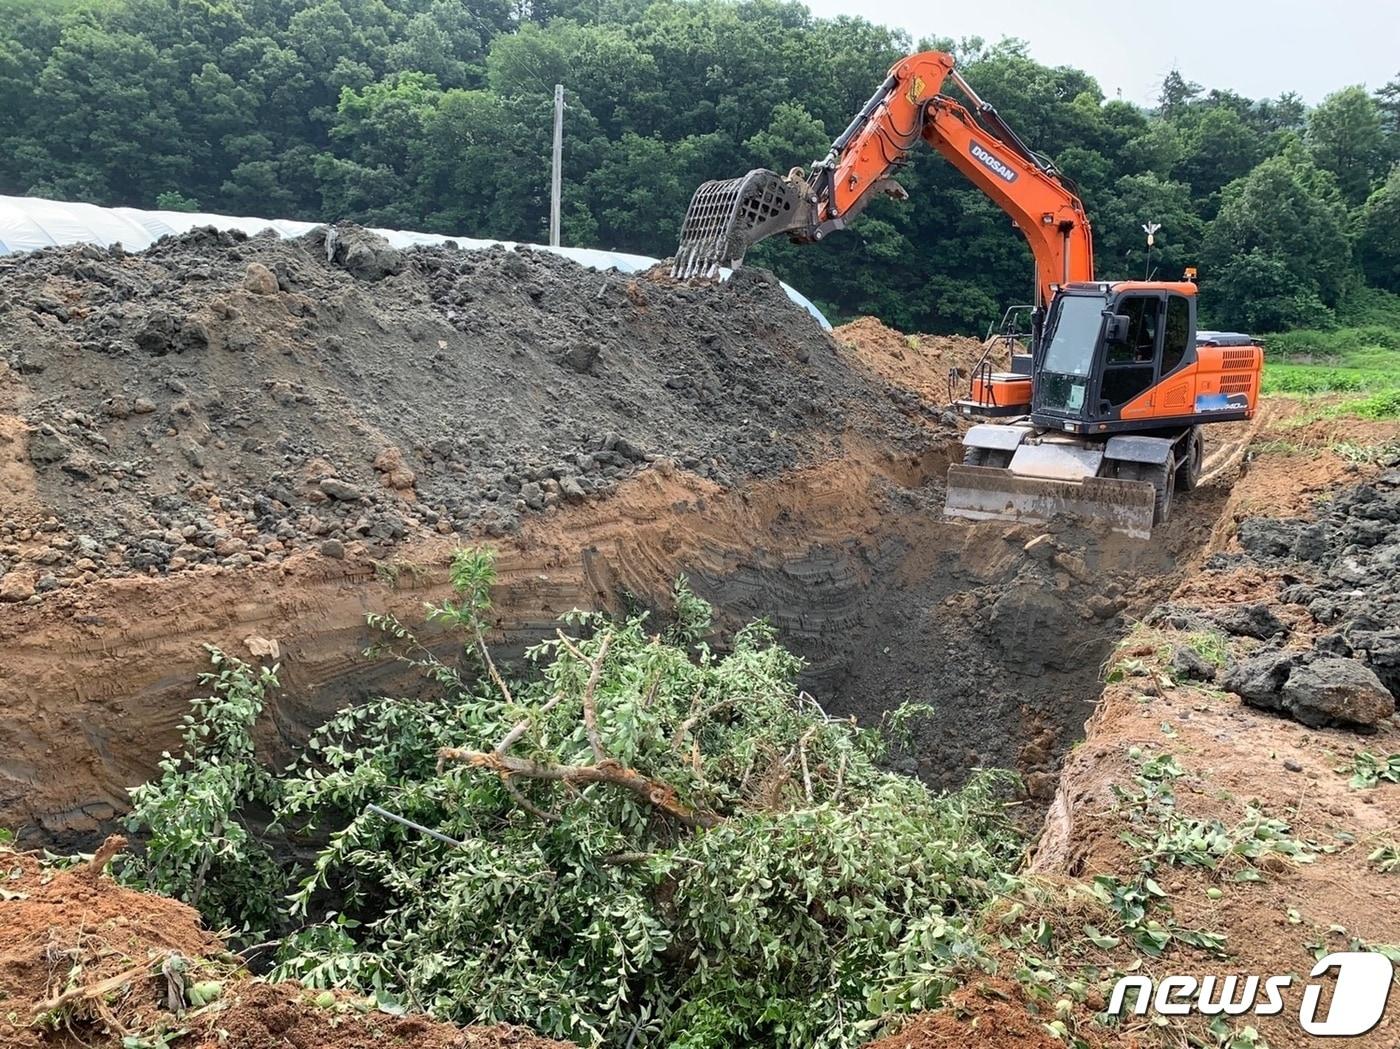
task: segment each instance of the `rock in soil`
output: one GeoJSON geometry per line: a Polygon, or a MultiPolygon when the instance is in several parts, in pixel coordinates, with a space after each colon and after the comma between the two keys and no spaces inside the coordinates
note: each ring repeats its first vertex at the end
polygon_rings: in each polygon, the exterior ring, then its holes
{"type": "Polygon", "coordinates": [[[1322,630],[1313,647],[1316,655],[1355,659],[1372,672],[1392,697],[1400,697],[1400,526],[1400,470],[1391,469],[1370,482],[1338,493],[1319,509],[1316,521],[1251,519],[1241,522],[1237,539],[1250,557],[1270,568],[1282,570],[1295,579],[1280,592],[1283,602],[1304,608],[1322,630]]]}
{"type": "Polygon", "coordinates": [[[1283,711],[1281,692],[1293,669],[1305,656],[1297,651],[1272,651],[1261,654],[1229,667],[1221,681],[1222,688],[1238,695],[1247,703],[1265,709],[1283,711]]]}
{"type": "Polygon", "coordinates": [[[1215,680],[1216,668],[1189,645],[1180,645],[1175,648],[1170,663],[1171,670],[1177,677],[1183,679],[1209,682],[1215,680]]]}
{"type": "Polygon", "coordinates": [[[1313,727],[1337,725],[1375,730],[1381,721],[1395,714],[1396,702],[1373,672],[1356,660],[1331,657],[1323,657],[1293,668],[1280,693],[1281,707],[1296,720],[1313,727]]]}
{"type": "Polygon", "coordinates": [[[1261,640],[1267,640],[1285,632],[1286,627],[1266,604],[1261,602],[1241,605],[1232,605],[1212,612],[1211,616],[1221,629],[1232,635],[1249,637],[1261,640]]]}

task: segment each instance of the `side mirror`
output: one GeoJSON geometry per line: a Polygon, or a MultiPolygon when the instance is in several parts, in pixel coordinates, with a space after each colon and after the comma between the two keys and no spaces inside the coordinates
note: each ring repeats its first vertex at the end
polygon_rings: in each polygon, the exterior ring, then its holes
{"type": "Polygon", "coordinates": [[[1105,332],[1106,341],[1114,343],[1126,343],[1130,329],[1131,319],[1127,314],[1109,314],[1106,321],[1105,332]]]}

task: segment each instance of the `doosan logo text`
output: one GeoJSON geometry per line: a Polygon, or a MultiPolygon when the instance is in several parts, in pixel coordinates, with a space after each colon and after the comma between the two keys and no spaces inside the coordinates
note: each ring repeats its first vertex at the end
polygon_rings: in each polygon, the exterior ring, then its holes
{"type": "Polygon", "coordinates": [[[1018,176],[1016,172],[978,143],[974,141],[970,147],[970,154],[981,163],[999,177],[1008,183],[1015,182],[1018,176]]]}
{"type": "MultiPolygon", "coordinates": [[[[1324,1037],[1348,1037],[1367,1033],[1377,1025],[1385,1010],[1394,973],[1391,961],[1383,954],[1367,952],[1339,952],[1326,955],[1313,967],[1298,1010],[1298,1023],[1307,1034],[1324,1037]],[[1336,969],[1336,979],[1328,1008],[1320,1009],[1323,986],[1316,978],[1336,969]]],[[[1201,977],[1170,975],[1155,983],[1144,974],[1122,977],[1112,991],[1108,1013],[1121,1016],[1131,990],[1137,993],[1130,1011],[1141,1016],[1149,1007],[1162,1016],[1184,1016],[1194,1011],[1206,1015],[1277,1015],[1285,1010],[1285,991],[1294,983],[1292,975],[1201,977]]]]}

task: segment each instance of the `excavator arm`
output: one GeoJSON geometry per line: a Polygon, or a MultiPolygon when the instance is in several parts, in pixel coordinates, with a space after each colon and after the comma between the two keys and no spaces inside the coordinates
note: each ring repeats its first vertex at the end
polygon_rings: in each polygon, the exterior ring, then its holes
{"type": "Polygon", "coordinates": [[[1026,147],[990,105],[982,101],[955,69],[953,57],[941,52],[922,52],[900,60],[823,158],[806,171],[796,167],[786,177],[759,168],[738,179],[707,182],[697,190],[687,211],[672,273],[676,277],[715,276],[722,265],[737,266],[749,247],[768,237],[784,233],[796,242],[819,242],[854,219],[878,193],[908,196],[891,177],[923,138],[1009,215],[1025,235],[1035,259],[1039,300],[1048,304],[1051,284],[1093,279],[1092,233],[1079,197],[1049,162],[1026,147]],[[941,92],[950,79],[972,108],[941,92]]]}

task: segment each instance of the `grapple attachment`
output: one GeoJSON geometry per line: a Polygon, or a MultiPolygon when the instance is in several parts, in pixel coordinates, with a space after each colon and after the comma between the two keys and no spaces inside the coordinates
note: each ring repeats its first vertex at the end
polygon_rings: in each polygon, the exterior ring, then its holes
{"type": "Polygon", "coordinates": [[[721,266],[738,266],[748,248],[762,240],[779,233],[806,228],[812,223],[814,207],[809,201],[810,189],[798,170],[785,178],[768,169],[755,169],[740,178],[705,182],[696,190],[683,221],[680,240],[671,271],[672,276],[681,279],[718,276],[721,266]]]}

